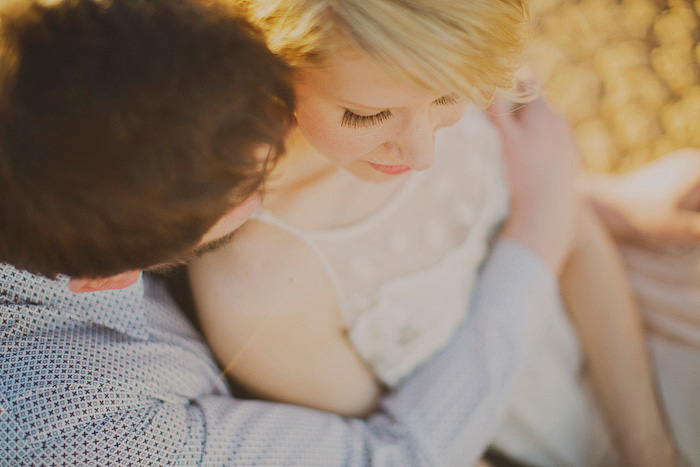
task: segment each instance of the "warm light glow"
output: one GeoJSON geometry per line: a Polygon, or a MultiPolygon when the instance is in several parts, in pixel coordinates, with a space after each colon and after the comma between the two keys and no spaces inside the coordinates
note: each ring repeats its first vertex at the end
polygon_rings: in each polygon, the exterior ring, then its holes
{"type": "Polygon", "coordinates": [[[533,0],[533,25],[535,29],[528,51],[530,65],[553,103],[571,119],[585,167],[597,171],[620,172],[629,170],[673,150],[685,147],[700,147],[700,45],[696,42],[700,31],[700,2],[689,0],[669,0],[662,2],[651,0],[589,0],[585,2],[566,0],[533,0]]]}

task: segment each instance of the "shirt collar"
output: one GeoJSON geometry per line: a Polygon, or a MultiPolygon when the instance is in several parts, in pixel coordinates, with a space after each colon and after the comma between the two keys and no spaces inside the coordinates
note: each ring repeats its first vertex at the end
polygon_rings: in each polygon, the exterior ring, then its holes
{"type": "Polygon", "coordinates": [[[124,289],[75,294],[68,289],[69,277],[61,276],[54,280],[18,269],[8,264],[0,263],[0,303],[18,304],[22,303],[40,305],[48,310],[56,311],[65,317],[70,317],[78,321],[100,325],[135,337],[144,339],[148,338],[143,276],[134,284],[124,289]]]}

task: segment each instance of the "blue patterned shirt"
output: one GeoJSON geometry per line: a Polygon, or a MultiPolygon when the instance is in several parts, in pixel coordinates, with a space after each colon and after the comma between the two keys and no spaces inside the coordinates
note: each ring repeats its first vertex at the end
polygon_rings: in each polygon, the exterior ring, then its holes
{"type": "Polygon", "coordinates": [[[0,264],[0,466],[193,466],[295,466],[413,466],[471,465],[485,449],[505,409],[509,392],[534,330],[534,309],[556,305],[558,294],[555,277],[532,253],[511,242],[500,241],[484,268],[470,312],[452,343],[414,373],[400,388],[384,398],[379,410],[366,420],[346,418],[310,409],[270,402],[237,399],[232,396],[204,342],[174,304],[158,280],[146,277],[125,290],[73,295],[67,288],[68,279],[49,280],[0,264]]]}

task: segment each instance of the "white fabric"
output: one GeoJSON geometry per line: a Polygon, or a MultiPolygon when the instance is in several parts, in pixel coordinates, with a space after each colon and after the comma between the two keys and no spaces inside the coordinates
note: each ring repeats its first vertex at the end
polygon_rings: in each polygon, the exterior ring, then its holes
{"type": "Polygon", "coordinates": [[[413,173],[390,202],[375,214],[352,226],[322,231],[302,231],[264,211],[257,212],[258,219],[278,226],[303,240],[317,253],[335,287],[343,319],[352,343],[380,379],[389,386],[394,386],[448,342],[455,330],[464,319],[478,270],[488,251],[490,238],[507,213],[508,195],[502,169],[499,136],[482,112],[472,106],[457,125],[437,131],[435,166],[427,172],[413,173]]]}
{"type": "Polygon", "coordinates": [[[515,385],[509,409],[497,432],[492,446],[513,458],[534,466],[545,467],[616,466],[614,449],[601,412],[595,401],[592,390],[583,373],[583,355],[574,330],[561,301],[558,307],[538,309],[541,326],[535,342],[535,350],[515,385]]]}
{"type": "MultiPolygon", "coordinates": [[[[602,421],[602,417],[584,373],[581,352],[564,307],[543,309],[541,318],[547,325],[542,329],[532,361],[516,384],[515,395],[507,415],[498,431],[494,444],[500,450],[519,460],[538,466],[609,466],[618,465],[610,438],[602,421]]],[[[648,341],[660,397],[681,456],[681,465],[700,467],[700,250],[667,249],[661,250],[646,249],[638,246],[622,245],[621,249],[628,269],[630,284],[636,296],[644,319],[649,330],[648,341]]]]}
{"type": "Polygon", "coordinates": [[[700,467],[700,249],[667,248],[662,251],[624,245],[622,250],[629,272],[631,286],[635,292],[649,332],[648,341],[663,403],[675,438],[684,460],[692,466],[700,467]]]}

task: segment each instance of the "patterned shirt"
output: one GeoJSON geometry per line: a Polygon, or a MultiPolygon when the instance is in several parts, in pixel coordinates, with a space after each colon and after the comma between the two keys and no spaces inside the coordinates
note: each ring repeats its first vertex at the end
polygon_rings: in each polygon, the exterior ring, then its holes
{"type": "Polygon", "coordinates": [[[530,251],[504,240],[500,240],[483,269],[471,311],[452,342],[384,399],[378,411],[367,419],[352,419],[310,409],[271,402],[236,399],[231,394],[204,342],[170,299],[159,280],[146,277],[127,289],[76,295],[68,291],[67,277],[51,280],[0,264],[0,466],[140,466],[144,465],[331,466],[341,465],[412,466],[471,465],[486,447],[504,411],[510,389],[527,349],[538,307],[556,306],[558,294],[555,276],[530,251]]]}

